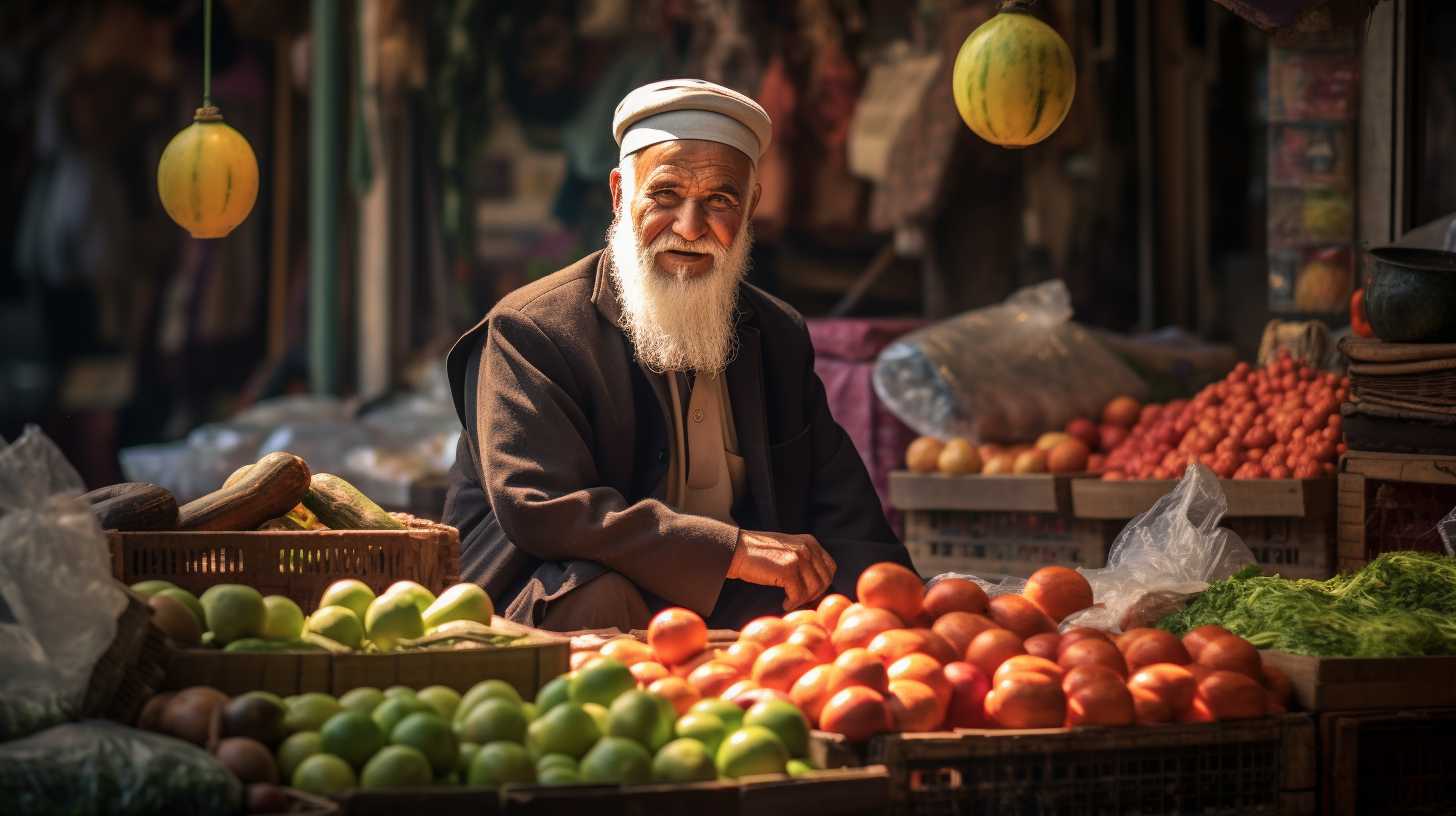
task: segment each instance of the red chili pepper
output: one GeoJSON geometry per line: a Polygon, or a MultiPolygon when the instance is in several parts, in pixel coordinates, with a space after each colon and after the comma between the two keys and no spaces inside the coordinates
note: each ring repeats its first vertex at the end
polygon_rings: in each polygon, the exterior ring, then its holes
{"type": "Polygon", "coordinates": [[[1364,298],[1364,288],[1354,290],[1350,303],[1350,317],[1352,329],[1355,335],[1361,337],[1375,337],[1374,332],[1366,314],[1364,298]]]}

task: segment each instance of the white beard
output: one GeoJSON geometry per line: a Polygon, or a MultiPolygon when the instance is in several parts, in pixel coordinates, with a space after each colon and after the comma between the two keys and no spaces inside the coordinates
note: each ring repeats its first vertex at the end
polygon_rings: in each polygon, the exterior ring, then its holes
{"type": "Polygon", "coordinates": [[[632,196],[624,173],[621,201],[608,234],[608,250],[621,313],[621,326],[631,342],[639,362],[654,372],[689,371],[715,374],[724,371],[737,352],[736,313],[739,283],[746,277],[752,230],[745,221],[727,250],[708,234],[691,243],[674,234],[670,227],[663,230],[650,246],[643,246],[627,209],[632,196]],[[670,250],[704,253],[713,256],[713,266],[709,272],[690,278],[664,273],[657,268],[656,254],[670,250]]]}

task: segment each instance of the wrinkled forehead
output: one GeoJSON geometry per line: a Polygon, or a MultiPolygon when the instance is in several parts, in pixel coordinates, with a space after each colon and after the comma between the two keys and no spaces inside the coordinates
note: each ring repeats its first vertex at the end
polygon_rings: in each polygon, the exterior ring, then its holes
{"type": "Polygon", "coordinates": [[[639,185],[650,179],[672,180],[687,184],[721,185],[725,183],[738,187],[740,192],[746,190],[752,178],[753,164],[747,155],[735,148],[718,142],[702,140],[675,140],[652,145],[632,154],[635,180],[639,185]]]}

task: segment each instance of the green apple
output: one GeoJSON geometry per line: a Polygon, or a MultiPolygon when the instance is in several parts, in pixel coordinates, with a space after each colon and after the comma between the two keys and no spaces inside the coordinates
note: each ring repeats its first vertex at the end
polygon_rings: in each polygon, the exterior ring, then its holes
{"type": "Polygon", "coordinates": [[[369,604],[364,621],[367,638],[383,651],[392,651],[399,640],[417,638],[424,634],[424,626],[421,612],[414,599],[407,593],[386,593],[369,604]]]}
{"type": "Polygon", "coordinates": [[[450,587],[422,612],[426,629],[432,629],[444,623],[457,620],[468,620],[488,625],[494,613],[493,603],[482,587],[472,583],[461,583],[450,587]]]}

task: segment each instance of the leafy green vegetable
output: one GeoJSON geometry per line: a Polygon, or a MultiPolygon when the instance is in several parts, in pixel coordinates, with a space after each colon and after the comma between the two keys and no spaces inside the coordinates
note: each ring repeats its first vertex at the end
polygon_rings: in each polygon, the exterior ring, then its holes
{"type": "Polygon", "coordinates": [[[1337,576],[1324,581],[1260,576],[1253,567],[1212,585],[1185,609],[1165,618],[1157,625],[1179,635],[1204,624],[1219,624],[1257,646],[1308,655],[1369,657],[1456,654],[1456,558],[1433,553],[1394,552],[1384,554],[1354,574],[1337,576]]]}

